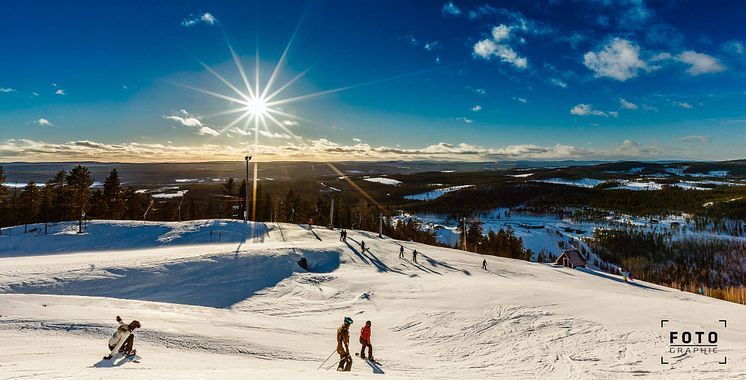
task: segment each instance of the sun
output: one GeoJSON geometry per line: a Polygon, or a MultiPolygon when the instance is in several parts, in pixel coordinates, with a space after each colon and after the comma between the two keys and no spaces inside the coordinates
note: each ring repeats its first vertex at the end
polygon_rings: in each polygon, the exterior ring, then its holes
{"type": "Polygon", "coordinates": [[[269,113],[269,109],[268,104],[265,99],[261,98],[255,98],[248,100],[245,108],[245,112],[250,116],[257,118],[264,118],[269,113]]]}

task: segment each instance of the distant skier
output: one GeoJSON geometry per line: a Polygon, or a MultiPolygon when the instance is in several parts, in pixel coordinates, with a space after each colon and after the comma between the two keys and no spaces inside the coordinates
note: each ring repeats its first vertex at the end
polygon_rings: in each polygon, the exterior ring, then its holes
{"type": "Polygon", "coordinates": [[[345,233],[343,228],[340,232],[340,234],[339,241],[342,242],[344,241],[344,235],[345,233]]]}
{"type": "Polygon", "coordinates": [[[412,255],[412,259],[414,263],[417,263],[417,257],[418,253],[416,249],[414,251],[413,249],[412,255]]]}
{"type": "Polygon", "coordinates": [[[482,264],[482,268],[483,270],[487,270],[487,263],[486,259],[484,259],[482,264]]]}
{"type": "Polygon", "coordinates": [[[343,230],[343,240],[341,241],[346,242],[347,237],[348,233],[346,230],[343,230]]]}
{"type": "Polygon", "coordinates": [[[402,259],[404,259],[405,258],[404,253],[404,247],[402,246],[400,246],[399,254],[399,258],[402,259]]]}
{"type": "Polygon", "coordinates": [[[119,324],[119,326],[108,343],[108,347],[111,351],[109,355],[105,356],[103,359],[108,360],[118,353],[123,353],[127,356],[135,355],[136,351],[133,349],[134,343],[134,331],[142,326],[139,321],[135,320],[128,324],[125,324],[119,315],[115,318],[119,324]]]}
{"type": "Polygon", "coordinates": [[[352,364],[352,359],[350,355],[349,346],[349,328],[353,321],[350,317],[345,317],[342,325],[337,329],[337,333],[336,337],[337,341],[337,352],[340,356],[340,361],[337,370],[340,371],[350,371],[352,364]]]}
{"type": "Polygon", "coordinates": [[[628,278],[630,282],[633,282],[634,281],[634,277],[631,271],[629,272],[628,273],[628,278]]]}
{"type": "Polygon", "coordinates": [[[366,359],[365,350],[367,346],[368,349],[368,354],[367,359],[373,361],[374,361],[372,352],[371,335],[371,321],[366,321],[365,326],[361,329],[360,338],[359,340],[362,346],[360,356],[362,359],[366,359]]]}
{"type": "Polygon", "coordinates": [[[622,273],[624,282],[627,283],[628,283],[628,273],[627,271],[623,271],[622,273]]]}
{"type": "Polygon", "coordinates": [[[365,246],[365,242],[361,240],[361,244],[360,242],[362,252],[365,252],[366,248],[365,246]]]}

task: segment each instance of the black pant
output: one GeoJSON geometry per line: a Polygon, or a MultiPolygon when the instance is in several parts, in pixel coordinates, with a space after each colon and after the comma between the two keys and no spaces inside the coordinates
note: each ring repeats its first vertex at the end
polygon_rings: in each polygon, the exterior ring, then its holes
{"type": "Polygon", "coordinates": [[[373,353],[372,346],[368,341],[367,341],[362,338],[360,338],[360,342],[362,346],[360,356],[361,358],[365,358],[365,352],[366,346],[368,349],[368,358],[372,358],[373,356],[372,351],[373,353]]]}
{"type": "MultiPolygon", "coordinates": [[[[131,351],[132,351],[134,342],[134,334],[130,334],[121,347],[120,346],[119,352],[122,352],[127,353],[131,351]]],[[[109,345],[109,350],[113,350],[116,346],[109,345]]]]}

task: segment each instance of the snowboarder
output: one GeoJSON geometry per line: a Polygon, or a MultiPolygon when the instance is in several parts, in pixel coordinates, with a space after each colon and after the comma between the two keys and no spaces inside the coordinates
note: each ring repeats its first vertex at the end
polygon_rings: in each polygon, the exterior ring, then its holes
{"type": "Polygon", "coordinates": [[[417,249],[414,249],[412,255],[412,259],[414,263],[417,263],[417,256],[418,252],[415,250],[417,249]]]}
{"type": "Polygon", "coordinates": [[[343,323],[337,330],[337,352],[340,356],[340,361],[337,370],[340,371],[350,371],[352,364],[352,359],[350,355],[349,346],[349,328],[353,321],[350,317],[345,317],[343,323]]]}
{"type": "Polygon", "coordinates": [[[399,254],[399,258],[402,259],[404,259],[404,247],[402,246],[400,246],[399,254]]]}
{"type": "Polygon", "coordinates": [[[367,346],[368,349],[368,354],[367,359],[372,361],[374,360],[372,352],[372,346],[370,338],[371,336],[371,321],[366,321],[365,326],[361,329],[360,338],[359,340],[362,346],[360,356],[362,359],[366,359],[365,350],[367,346]]]}
{"type": "Polygon", "coordinates": [[[361,249],[364,253],[366,249],[365,245],[365,242],[361,240],[360,246],[361,244],[361,249]]]}
{"type": "Polygon", "coordinates": [[[123,353],[127,356],[135,355],[136,351],[133,349],[134,341],[134,335],[133,333],[136,329],[141,327],[140,321],[134,320],[130,324],[125,324],[119,315],[115,318],[119,324],[119,326],[108,343],[108,347],[111,351],[109,355],[105,356],[103,359],[108,360],[118,353],[123,353]]]}
{"type": "Polygon", "coordinates": [[[483,270],[487,270],[487,263],[486,259],[484,259],[482,264],[482,268],[483,270]]]}

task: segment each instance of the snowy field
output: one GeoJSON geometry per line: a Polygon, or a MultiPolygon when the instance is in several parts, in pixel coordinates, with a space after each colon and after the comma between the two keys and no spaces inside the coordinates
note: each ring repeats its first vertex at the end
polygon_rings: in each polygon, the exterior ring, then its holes
{"type": "MultiPolygon", "coordinates": [[[[568,217],[562,218],[549,214],[520,213],[505,207],[481,212],[471,217],[467,222],[467,226],[473,222],[481,222],[485,234],[491,230],[495,232],[511,227],[515,234],[523,240],[524,247],[532,251],[535,259],[539,252],[552,253],[557,256],[561,253],[560,242],[566,247],[583,245],[581,238],[592,237],[595,230],[599,228],[625,228],[629,227],[662,233],[671,233],[674,238],[698,238],[746,239],[712,231],[701,231],[696,229],[693,221],[687,219],[687,215],[669,215],[653,222],[648,218],[621,214],[608,216],[602,221],[588,221],[568,217]]],[[[392,218],[392,225],[399,221],[417,220],[423,228],[434,233],[439,242],[453,246],[461,241],[458,227],[463,223],[456,218],[448,215],[427,213],[419,214],[401,214],[392,218]]]]}
{"type": "Polygon", "coordinates": [[[416,200],[423,200],[425,201],[435,199],[449,192],[461,190],[467,188],[475,186],[473,185],[460,185],[458,186],[452,186],[438,189],[422,193],[404,196],[405,199],[416,200]]]}
{"type": "Polygon", "coordinates": [[[639,282],[629,285],[612,275],[494,257],[388,239],[369,232],[349,231],[348,243],[339,242],[337,231],[286,224],[256,227],[255,239],[210,243],[200,239],[212,227],[244,234],[241,223],[214,221],[176,223],[102,222],[91,223],[88,234],[38,235],[15,233],[0,238],[0,378],[149,379],[213,378],[217,379],[442,378],[545,378],[600,379],[637,377],[718,379],[746,377],[746,327],[742,324],[745,306],[639,282]],[[344,316],[353,317],[351,349],[358,350],[357,333],[366,319],[374,322],[372,340],[380,368],[355,359],[352,373],[337,373],[332,359],[317,369],[335,348],[335,331],[344,316]],[[668,355],[667,330],[660,327],[662,318],[680,330],[709,329],[719,319],[729,320],[727,329],[720,329],[720,354],[728,356],[727,365],[719,365],[720,355],[668,355]],[[115,315],[142,322],[135,341],[140,363],[125,360],[103,361],[107,340],[116,326],[115,315]],[[33,241],[53,240],[68,248],[32,257],[31,247],[49,247],[33,241]],[[303,256],[311,264],[307,272],[295,263],[303,256]],[[406,248],[406,260],[397,258],[400,243],[406,248]],[[174,237],[165,245],[158,239],[174,231],[174,237]],[[411,249],[420,251],[418,263],[411,262],[411,249]],[[363,239],[368,249],[361,251],[358,244],[363,239]],[[134,246],[116,240],[130,238],[134,246]],[[479,266],[486,257],[488,270],[479,266]]]}

